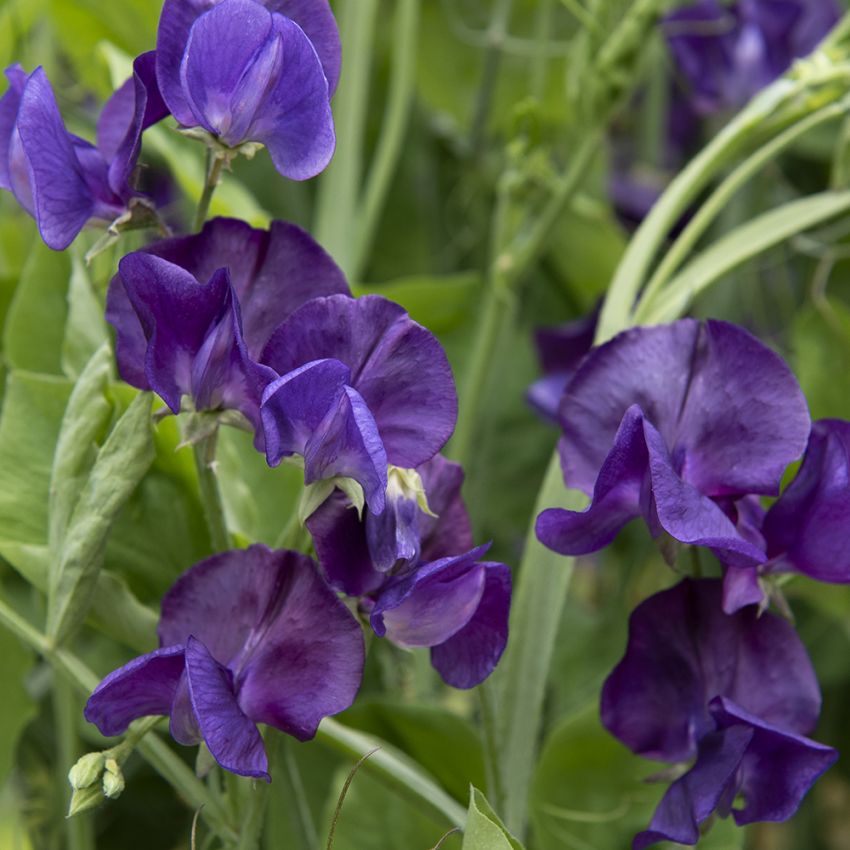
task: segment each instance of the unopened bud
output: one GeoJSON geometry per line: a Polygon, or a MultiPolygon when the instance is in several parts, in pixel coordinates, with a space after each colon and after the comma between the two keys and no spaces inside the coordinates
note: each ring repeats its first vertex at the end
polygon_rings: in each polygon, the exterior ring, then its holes
{"type": "Polygon", "coordinates": [[[101,752],[85,754],[73,765],[68,774],[68,780],[74,790],[79,790],[87,788],[93,785],[99,779],[104,767],[104,756],[101,752]]]}
{"type": "Polygon", "coordinates": [[[103,794],[110,799],[115,799],[120,796],[125,787],[125,781],[119,765],[115,759],[110,758],[105,761],[103,779],[103,794]]]}
{"type": "Polygon", "coordinates": [[[94,808],[101,804],[105,799],[104,794],[100,786],[93,785],[86,788],[74,791],[70,803],[67,817],[72,817],[94,808]]]}

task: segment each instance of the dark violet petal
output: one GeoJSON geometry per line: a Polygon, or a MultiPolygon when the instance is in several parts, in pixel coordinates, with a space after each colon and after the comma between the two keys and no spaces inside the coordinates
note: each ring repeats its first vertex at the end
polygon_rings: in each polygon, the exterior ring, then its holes
{"type": "MultiPolygon", "coordinates": [[[[166,0],[161,13],[157,38],[157,73],[160,87],[172,113],[182,125],[192,125],[193,117],[180,82],[180,68],[192,25],[199,16],[215,5],[215,0],[166,0]]],[[[269,0],[264,4],[270,12],[282,14],[292,19],[303,29],[319,56],[332,94],[339,78],[340,58],[340,41],[335,21],[327,0],[269,0]]]]}
{"type": "Polygon", "coordinates": [[[85,719],[96,725],[103,735],[112,736],[123,733],[132,721],[142,716],[170,714],[178,684],[184,670],[184,651],[181,645],[166,647],[135,659],[109,674],[98,686],[89,698],[84,711],[85,719]]]}
{"type": "Polygon", "coordinates": [[[55,250],[65,250],[95,213],[96,203],[79,163],[74,141],[67,131],[58,109],[52,88],[43,70],[39,66],[30,77],[22,93],[16,124],[21,144],[28,166],[34,213],[42,238],[47,245],[55,250]]]}
{"type": "MultiPolygon", "coordinates": [[[[202,284],[180,267],[144,252],[134,252],[124,257],[119,264],[119,274],[130,302],[137,315],[147,342],[145,358],[145,372],[147,384],[158,393],[175,413],[179,412],[181,395],[191,393],[194,360],[209,332],[230,308],[230,285],[226,272],[214,275],[207,285],[202,284]]],[[[107,316],[111,320],[126,318],[126,314],[118,317],[114,310],[107,316]]],[[[119,339],[125,327],[116,324],[119,339]]]]}
{"type": "MultiPolygon", "coordinates": [[[[356,510],[341,491],[336,490],[307,520],[306,524],[315,544],[317,556],[325,576],[332,587],[352,597],[357,597],[374,591],[386,580],[386,575],[375,569],[367,541],[364,522],[359,518],[356,510]]],[[[366,514],[367,521],[372,515],[366,514]]]]}
{"type": "Polygon", "coordinates": [[[547,419],[557,423],[559,406],[565,389],[571,377],[571,373],[563,372],[548,375],[539,379],[530,385],[526,397],[529,404],[540,414],[547,419]]]}
{"type": "Polygon", "coordinates": [[[22,93],[28,77],[26,73],[18,63],[9,67],[4,71],[9,83],[9,88],[0,100],[0,188],[12,191],[12,180],[10,172],[10,162],[12,137],[16,130],[16,122],[22,93]]]}
{"type": "Polygon", "coordinates": [[[781,358],[744,330],[725,322],[710,320],[702,326],[699,348],[695,352],[691,383],[678,426],[677,444],[685,449],[685,463],[681,476],[708,496],[741,495],[752,493],[776,495],[784,469],[804,452],[811,424],[806,401],[794,376],[781,358]]]}
{"type": "Polygon", "coordinates": [[[303,455],[310,439],[325,419],[335,408],[343,389],[350,380],[350,369],[338,360],[326,359],[307,363],[272,382],[265,388],[262,398],[261,412],[264,429],[267,460],[270,466],[277,466],[284,456],[295,454],[303,455]]]}
{"type": "Polygon", "coordinates": [[[413,469],[430,459],[447,441],[453,430],[457,413],[457,399],[451,370],[442,347],[432,334],[409,318],[402,308],[379,296],[366,296],[356,299],[338,295],[309,301],[274,332],[260,360],[283,375],[313,360],[334,358],[346,364],[352,371],[351,385],[362,396],[377,423],[390,464],[413,469]]]}
{"type": "Polygon", "coordinates": [[[760,583],[758,570],[754,568],[726,566],[724,570],[723,583],[723,595],[722,606],[725,613],[730,615],[747,606],[760,604],[764,601],[765,595],[760,583]]]}
{"type": "Polygon", "coordinates": [[[478,608],[467,624],[446,641],[432,648],[431,661],[446,683],[457,688],[467,689],[477,685],[489,676],[499,662],[507,642],[511,594],[511,575],[508,567],[500,563],[484,562],[485,574],[485,585],[478,608]]]}
{"type": "Polygon", "coordinates": [[[765,560],[765,552],[741,537],[734,525],[718,505],[676,474],[668,451],[660,434],[649,422],[644,421],[643,426],[654,505],[659,523],[674,539],[684,543],[709,547],[726,563],[736,566],[756,566],[765,560]]]}
{"type": "Polygon", "coordinates": [[[308,179],[322,172],[332,158],[335,146],[334,124],[329,101],[328,85],[318,57],[311,43],[297,24],[281,16],[274,16],[276,75],[270,81],[253,115],[253,120],[245,132],[245,138],[265,143],[277,171],[294,181],[308,179]]]}
{"type": "Polygon", "coordinates": [[[489,547],[480,547],[460,556],[446,558],[420,566],[410,574],[390,584],[378,595],[370,617],[371,624],[377,634],[403,646],[435,646],[443,643],[463,628],[473,617],[480,603],[484,589],[486,568],[478,560],[489,547]]]}
{"type": "Polygon", "coordinates": [[[436,518],[421,514],[419,518],[419,525],[421,536],[421,548],[420,557],[423,562],[434,561],[458,552],[466,552],[473,548],[473,537],[468,513],[461,494],[465,474],[461,465],[448,460],[438,453],[418,469],[432,513],[437,514],[436,518]]]}
{"type": "Polygon", "coordinates": [[[804,460],[795,477],[771,508],[766,517],[763,530],[768,543],[768,553],[771,558],[780,557],[783,568],[790,567],[820,581],[840,583],[850,582],[850,548],[847,543],[850,520],[850,423],[838,420],[821,420],[814,423],[804,460]]]}
{"type": "Polygon", "coordinates": [[[637,835],[633,843],[633,850],[640,850],[661,841],[670,841],[687,845],[696,845],[700,836],[699,827],[713,812],[735,784],[735,774],[753,736],[753,730],[744,725],[717,732],[709,733],[700,741],[696,763],[688,772],[672,783],[657,807],[648,830],[637,835]]]}
{"type": "Polygon", "coordinates": [[[120,274],[116,274],[112,279],[107,292],[105,316],[107,321],[115,330],[115,353],[119,375],[125,381],[135,387],[145,390],[151,389],[145,369],[146,355],[148,343],[144,330],[120,274]]]}
{"type": "Polygon", "coordinates": [[[601,299],[588,315],[558,326],[539,328],[535,333],[535,342],[540,363],[545,374],[570,373],[576,369],[582,359],[592,349],[602,303],[601,299]]]}
{"type": "Polygon", "coordinates": [[[731,700],[720,697],[711,702],[711,713],[719,728],[730,733],[743,728],[751,729],[752,738],[743,761],[739,782],[744,798],[744,807],[732,809],[736,824],[743,825],[758,821],[784,821],[794,815],[806,793],[818,778],[836,761],[838,754],[835,750],[783,728],[775,726],[748,712],[731,700]]]}
{"type": "Polygon", "coordinates": [[[192,124],[199,124],[228,145],[235,146],[249,139],[246,133],[254,118],[257,109],[273,79],[283,74],[281,47],[274,36],[272,16],[261,3],[250,0],[222,0],[195,20],[191,28],[180,70],[180,78],[187,101],[195,119],[192,124]]]}
{"type": "Polygon", "coordinates": [[[239,706],[234,691],[231,673],[213,658],[203,643],[190,636],[185,651],[187,676],[190,699],[203,738],[211,753],[222,768],[240,775],[270,780],[267,759],[262,738],[255,723],[245,715],[239,706]]]}
{"type": "Polygon", "coordinates": [[[253,721],[265,723],[303,740],[313,737],[322,718],[342,711],[352,704],[360,685],[364,661],[364,645],[361,627],[345,606],[322,580],[312,559],[295,552],[266,552],[266,569],[276,574],[272,595],[266,599],[267,613],[246,643],[245,650],[234,669],[240,707],[253,721]]]}
{"type": "Polygon", "coordinates": [[[719,580],[685,581],[646,600],[631,614],[627,652],[603,686],[601,709],[603,725],[638,755],[674,763],[694,757],[698,740],[715,727],[706,706],[714,696],[725,696],[764,720],[801,735],[810,733],[820,713],[820,691],[805,649],[789,623],[767,612],[759,616],[755,605],[728,616],[721,610],[722,590],[719,580]]]}
{"type": "Polygon", "coordinates": [[[369,549],[375,568],[386,573],[400,560],[416,563],[420,560],[420,540],[419,519],[422,514],[415,499],[395,496],[390,496],[388,491],[385,508],[380,514],[369,513],[365,519],[365,530],[369,549]]]}
{"type": "Polygon", "coordinates": [[[190,696],[187,676],[184,670],[177,686],[171,710],[169,730],[175,741],[186,746],[194,746],[202,741],[202,735],[195,715],[190,696]]]}
{"type": "Polygon", "coordinates": [[[641,513],[641,497],[648,471],[648,459],[643,427],[644,419],[640,408],[635,405],[626,411],[614,440],[613,445],[599,472],[594,489],[591,505],[583,512],[554,508],[543,511],[536,520],[536,533],[539,540],[550,549],[565,555],[579,555],[596,551],[611,542],[622,527],[641,513]]]}
{"type": "Polygon", "coordinates": [[[305,448],[305,484],[338,477],[352,478],[363,487],[365,498],[371,512],[377,515],[384,510],[387,484],[387,457],[376,422],[362,397],[352,387],[344,386],[331,409],[309,439],[305,448]]]}

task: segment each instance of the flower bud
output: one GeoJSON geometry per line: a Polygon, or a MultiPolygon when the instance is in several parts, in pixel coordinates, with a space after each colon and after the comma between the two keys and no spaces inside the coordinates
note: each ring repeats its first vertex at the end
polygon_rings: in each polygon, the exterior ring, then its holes
{"type": "Polygon", "coordinates": [[[121,771],[120,767],[115,759],[111,758],[105,761],[105,768],[103,776],[103,794],[110,799],[115,799],[119,797],[125,788],[125,780],[121,771]]]}
{"type": "Polygon", "coordinates": [[[100,786],[93,785],[86,788],[74,790],[70,803],[67,817],[69,818],[90,810],[101,804],[104,800],[104,794],[100,786]]]}
{"type": "Polygon", "coordinates": [[[68,780],[72,787],[75,791],[88,788],[94,784],[99,778],[104,768],[104,755],[100,752],[89,753],[81,757],[70,770],[68,774],[68,780]]]}

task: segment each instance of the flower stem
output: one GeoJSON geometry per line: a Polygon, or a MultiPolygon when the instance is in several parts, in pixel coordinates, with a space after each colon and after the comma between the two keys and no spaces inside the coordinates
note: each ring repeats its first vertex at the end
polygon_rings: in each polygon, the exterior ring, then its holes
{"type": "Polygon", "coordinates": [[[200,231],[207,219],[213,195],[219,183],[224,162],[223,158],[215,153],[211,148],[207,148],[206,161],[206,176],[203,190],[197,208],[194,224],[194,231],[200,231]]]}
{"type": "Polygon", "coordinates": [[[496,722],[493,687],[489,681],[485,681],[476,688],[479,704],[484,744],[484,751],[488,798],[496,812],[504,812],[506,804],[505,795],[500,766],[500,760],[499,737],[496,722]]]}
{"type": "MultiPolygon", "coordinates": [[[[55,725],[57,737],[57,765],[58,787],[66,789],[63,798],[63,816],[67,810],[71,795],[67,778],[68,772],[80,755],[76,724],[79,706],[69,683],[64,678],[57,678],[54,683],[53,698],[55,725]]],[[[64,819],[68,850],[94,850],[94,839],[91,818],[74,817],[64,819]]]]}
{"type": "Polygon", "coordinates": [[[193,445],[193,450],[203,510],[213,550],[217,552],[224,551],[231,547],[223,505],[215,472],[215,456],[217,437],[217,431],[193,445]]]}

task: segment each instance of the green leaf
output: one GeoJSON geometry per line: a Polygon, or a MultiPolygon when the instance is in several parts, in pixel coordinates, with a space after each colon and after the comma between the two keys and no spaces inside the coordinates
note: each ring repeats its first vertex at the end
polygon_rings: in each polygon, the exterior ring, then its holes
{"type": "Polygon", "coordinates": [[[97,297],[87,269],[78,252],[73,252],[72,269],[68,292],[68,316],[66,324],[61,357],[63,369],[68,376],[72,378],[79,376],[94,353],[102,346],[108,342],[108,334],[104,316],[104,310],[97,297]]]}
{"type": "Polygon", "coordinates": [[[61,378],[14,371],[8,377],[5,400],[0,421],[0,538],[27,543],[46,544],[48,536],[48,505],[54,446],[57,442],[63,415],[71,392],[71,383],[61,378]]]}
{"type": "Polygon", "coordinates": [[[4,785],[14,763],[14,754],[18,739],[24,728],[37,712],[37,706],[28,693],[25,686],[25,678],[32,667],[35,659],[31,651],[21,643],[19,639],[6,630],[0,627],[0,680],[3,684],[3,698],[0,702],[0,728],[3,732],[0,736],[0,788],[4,785]]]}
{"type": "Polygon", "coordinates": [[[523,850],[522,846],[507,830],[504,825],[492,809],[483,794],[474,787],[470,791],[470,798],[468,815],[463,838],[462,850],[523,850]]]}
{"type": "Polygon", "coordinates": [[[850,191],[829,191],[792,201],[752,219],[719,239],[690,262],[641,310],[636,319],[645,325],[673,321],[682,315],[694,298],[725,274],[753,257],[793,236],[806,231],[850,209],[850,191]]]}
{"type": "Polygon", "coordinates": [[[36,237],[6,318],[3,343],[7,363],[12,368],[62,375],[62,352],[67,312],[66,295],[70,273],[70,258],[66,252],[55,252],[45,246],[40,237],[36,237]]]}
{"type": "Polygon", "coordinates": [[[63,642],[84,619],[89,606],[102,563],[108,535],[117,514],[127,501],[149,468],[154,458],[150,413],[151,397],[150,393],[140,393],[116,424],[100,451],[71,518],[62,548],[62,556],[49,575],[47,633],[57,644],[63,642]]]}

